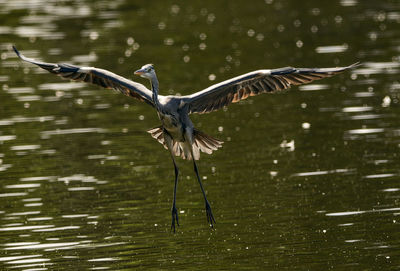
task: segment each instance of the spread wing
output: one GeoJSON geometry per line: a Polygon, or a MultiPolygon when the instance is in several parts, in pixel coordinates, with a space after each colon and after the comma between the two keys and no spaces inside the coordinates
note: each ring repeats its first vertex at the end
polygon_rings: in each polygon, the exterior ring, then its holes
{"type": "Polygon", "coordinates": [[[306,84],[310,82],[332,76],[347,70],[357,67],[360,63],[356,63],[346,67],[328,68],[296,68],[290,67],[268,70],[257,70],[222,82],[211,86],[194,94],[182,97],[188,105],[190,113],[208,113],[219,109],[230,104],[245,99],[250,96],[254,96],[263,93],[271,93],[287,89],[294,85],[306,84]]]}
{"type": "Polygon", "coordinates": [[[139,83],[130,80],[106,70],[92,67],[81,67],[68,64],[57,64],[41,62],[24,56],[13,46],[13,48],[18,57],[25,61],[36,65],[52,73],[60,76],[64,78],[76,81],[81,81],[90,83],[109,89],[113,89],[118,91],[127,96],[132,97],[145,102],[153,106],[152,98],[152,92],[143,85],[139,83]]]}

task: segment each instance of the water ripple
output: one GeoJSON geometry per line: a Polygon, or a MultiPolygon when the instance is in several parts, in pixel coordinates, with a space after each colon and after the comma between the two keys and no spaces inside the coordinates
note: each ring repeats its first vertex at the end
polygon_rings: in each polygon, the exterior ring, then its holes
{"type": "MultiPolygon", "coordinates": [[[[25,264],[40,263],[44,263],[39,265],[41,266],[45,266],[45,262],[47,262],[51,260],[47,258],[27,258],[29,259],[18,260],[6,262],[9,264],[25,264]]],[[[36,269],[25,269],[28,270],[38,270],[36,269]]],[[[48,268],[44,269],[47,270],[47,269],[48,268]]],[[[30,265],[29,267],[31,267],[30,265]]]]}
{"type": "Polygon", "coordinates": [[[340,0],[340,4],[345,7],[356,6],[358,4],[358,0],[340,0]]]}
{"type": "Polygon", "coordinates": [[[35,232],[48,232],[59,231],[72,230],[79,229],[82,227],[78,226],[64,226],[60,227],[56,227],[40,229],[35,229],[31,231],[35,232]]]}
{"type": "Polygon", "coordinates": [[[30,150],[34,150],[42,148],[41,147],[41,145],[18,145],[16,146],[11,146],[10,149],[14,151],[30,150]]]}
{"type": "Polygon", "coordinates": [[[14,193],[2,193],[0,194],[0,198],[5,197],[14,197],[25,196],[29,193],[23,192],[16,192],[14,193]]]}
{"type": "Polygon", "coordinates": [[[52,181],[50,180],[54,180],[58,177],[54,176],[38,176],[36,177],[28,177],[20,178],[20,181],[37,181],[48,180],[52,181]]]}
{"type": "Polygon", "coordinates": [[[34,188],[39,187],[42,185],[38,183],[26,183],[24,184],[18,184],[10,185],[6,185],[5,188],[14,189],[25,188],[23,189],[30,188],[34,188]]]}
{"type": "MultiPolygon", "coordinates": [[[[43,255],[39,254],[37,255],[28,255],[14,256],[0,257],[0,262],[5,262],[19,260],[29,258],[41,257],[43,255]]],[[[36,243],[38,242],[27,242],[29,244],[36,243]]]]}
{"type": "Polygon", "coordinates": [[[362,98],[367,97],[372,97],[376,96],[376,93],[372,92],[365,91],[363,92],[356,92],[352,95],[354,95],[354,97],[358,97],[362,98]]]}
{"type": "Polygon", "coordinates": [[[327,213],[324,215],[329,216],[348,216],[361,214],[368,213],[374,213],[385,212],[389,212],[400,211],[400,208],[396,207],[397,208],[390,208],[378,209],[359,211],[349,211],[341,212],[327,213]]]}
{"type": "Polygon", "coordinates": [[[302,177],[313,176],[324,175],[328,174],[341,173],[353,172],[356,170],[354,169],[337,169],[333,170],[316,171],[310,172],[304,172],[292,174],[291,177],[302,177]]]}
{"type": "Polygon", "coordinates": [[[353,120],[366,120],[379,119],[384,117],[384,115],[378,114],[361,114],[357,115],[349,116],[348,119],[353,120]]]}
{"type": "Polygon", "coordinates": [[[381,190],[383,192],[396,192],[400,191],[400,188],[389,188],[381,190]]]}
{"type": "Polygon", "coordinates": [[[78,181],[86,183],[97,183],[98,181],[98,179],[93,176],[87,176],[83,174],[73,174],[75,175],[64,177],[57,178],[59,179],[57,180],[65,183],[68,184],[72,181],[78,181]]]}
{"type": "Polygon", "coordinates": [[[79,55],[73,56],[71,60],[74,62],[83,63],[89,63],[97,61],[98,58],[96,54],[95,53],[91,53],[87,55],[79,55]]]}
{"type": "Polygon", "coordinates": [[[8,216],[22,216],[35,215],[40,214],[40,211],[30,211],[26,212],[17,212],[8,214],[8,216]]]}
{"type": "Polygon", "coordinates": [[[374,110],[374,108],[370,106],[354,106],[352,107],[346,107],[342,108],[342,112],[350,113],[351,112],[363,112],[370,111],[374,110]]]}
{"type": "Polygon", "coordinates": [[[109,261],[113,261],[122,260],[119,258],[112,258],[108,257],[110,258],[103,258],[89,259],[88,262],[100,262],[109,261]]]}
{"type": "Polygon", "coordinates": [[[9,94],[30,94],[34,92],[34,89],[31,87],[11,87],[7,89],[4,90],[9,94]]]}
{"type": "Polygon", "coordinates": [[[24,226],[8,227],[4,227],[0,228],[0,231],[20,231],[33,230],[37,229],[50,228],[55,226],[53,225],[37,225],[33,226],[24,226]]]}
{"type": "Polygon", "coordinates": [[[312,91],[328,89],[330,86],[331,85],[321,84],[309,84],[307,85],[303,85],[298,87],[300,91],[312,91]]]}
{"type": "Polygon", "coordinates": [[[91,133],[103,133],[107,132],[107,130],[102,128],[74,128],[72,129],[61,129],[46,131],[41,132],[41,135],[42,139],[47,139],[54,135],[61,135],[72,134],[91,133]]]}
{"type": "Polygon", "coordinates": [[[0,141],[7,141],[14,140],[16,139],[16,135],[7,135],[5,136],[0,136],[0,141]]]}
{"type": "Polygon", "coordinates": [[[13,118],[0,120],[0,126],[5,125],[14,125],[15,123],[34,122],[40,122],[51,121],[55,119],[55,117],[53,116],[46,116],[34,117],[30,117],[14,116],[13,118]]]}
{"type": "Polygon", "coordinates": [[[353,71],[355,75],[356,74],[366,75],[379,74],[397,74],[399,71],[400,63],[396,62],[366,62],[368,63],[364,63],[363,67],[353,71]]]}
{"type": "Polygon", "coordinates": [[[362,129],[358,129],[348,130],[347,133],[350,134],[358,135],[365,134],[381,133],[385,131],[385,129],[383,128],[364,128],[362,129]]]}
{"type": "Polygon", "coordinates": [[[63,218],[80,218],[87,217],[90,215],[86,214],[73,214],[71,215],[62,215],[63,218]]]}
{"type": "Polygon", "coordinates": [[[51,24],[42,25],[44,24],[41,25],[35,26],[19,26],[14,29],[14,34],[20,37],[27,38],[34,36],[32,37],[37,37],[41,38],[45,40],[51,40],[62,39],[65,37],[65,33],[61,32],[55,32],[56,27],[51,24]]]}
{"type": "Polygon", "coordinates": [[[3,171],[5,171],[12,167],[12,164],[2,164],[2,161],[0,161],[1,162],[0,165],[0,172],[3,171]]]}
{"type": "Polygon", "coordinates": [[[93,187],[72,187],[67,189],[69,190],[67,191],[91,191],[96,189],[93,187]]]}
{"type": "Polygon", "coordinates": [[[322,53],[339,53],[344,52],[348,50],[348,45],[346,44],[342,44],[344,45],[339,45],[325,46],[321,46],[316,48],[315,50],[316,52],[321,54],[322,53]]]}
{"type": "Polygon", "coordinates": [[[43,249],[54,248],[58,249],[63,247],[67,247],[75,246],[80,244],[80,242],[65,242],[63,243],[39,243],[35,244],[18,246],[5,248],[5,250],[30,250],[43,249]]]}
{"type": "Polygon", "coordinates": [[[37,87],[41,90],[62,90],[64,91],[69,90],[80,89],[88,86],[87,85],[86,83],[74,82],[61,82],[57,83],[47,83],[41,84],[37,87]]]}
{"type": "Polygon", "coordinates": [[[37,95],[27,95],[23,96],[18,96],[16,99],[18,100],[16,101],[23,102],[40,101],[42,99],[41,96],[37,95]]]}
{"type": "Polygon", "coordinates": [[[391,177],[398,176],[398,174],[389,173],[385,173],[383,174],[374,174],[365,176],[364,178],[369,179],[383,178],[387,178],[391,177]]]}

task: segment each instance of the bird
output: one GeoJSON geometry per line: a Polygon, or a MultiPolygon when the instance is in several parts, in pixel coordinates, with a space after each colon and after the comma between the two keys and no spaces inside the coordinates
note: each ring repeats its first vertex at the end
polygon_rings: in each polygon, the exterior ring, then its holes
{"type": "Polygon", "coordinates": [[[348,66],[329,68],[301,68],[287,67],[275,69],[262,69],[246,73],[210,86],[202,90],[189,95],[180,96],[170,95],[166,96],[159,94],[159,83],[153,64],[146,64],[133,73],[150,81],[150,89],[142,84],[125,78],[107,70],[93,67],[82,67],[74,65],[61,63],[59,64],[42,62],[25,56],[19,52],[15,46],[12,47],[16,55],[22,60],[36,65],[54,74],[70,80],[87,82],[108,89],[113,89],[125,95],[146,103],[156,110],[161,125],[147,131],[155,139],[165,147],[169,152],[173,163],[175,175],[173,193],[173,199],[171,211],[171,231],[175,232],[176,226],[179,226],[178,210],[176,206],[176,200],[179,172],[175,157],[180,157],[187,160],[192,160],[194,171],[204,199],[207,222],[212,229],[216,223],[213,213],[200,177],[196,161],[200,159],[200,152],[210,154],[223,146],[223,141],[208,135],[195,128],[188,115],[196,113],[201,114],[215,111],[231,104],[262,93],[274,93],[288,89],[293,85],[297,86],[335,75],[354,68],[361,64],[358,62],[348,66]]]}

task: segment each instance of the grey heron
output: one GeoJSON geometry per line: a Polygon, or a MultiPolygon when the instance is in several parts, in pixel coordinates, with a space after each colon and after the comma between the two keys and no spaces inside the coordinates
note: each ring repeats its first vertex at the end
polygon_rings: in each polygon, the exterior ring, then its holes
{"type": "Polygon", "coordinates": [[[127,96],[135,98],[148,104],[155,109],[162,125],[147,131],[169,151],[174,165],[175,175],[173,194],[171,230],[175,231],[175,224],[179,225],[178,213],[176,205],[176,198],[179,174],[179,170],[175,160],[175,155],[192,161],[197,180],[204,198],[207,221],[212,228],[215,224],[215,220],[201,180],[196,162],[200,157],[200,151],[209,154],[221,147],[223,142],[208,135],[196,129],[188,115],[194,113],[208,113],[219,109],[232,103],[236,103],[250,96],[254,96],[263,93],[272,93],[290,88],[293,85],[299,85],[309,83],[313,81],[332,76],[358,66],[358,62],[347,67],[325,68],[298,68],[288,67],[276,69],[266,69],[253,71],[213,85],[201,91],[185,96],[167,96],[159,95],[159,84],[153,64],[146,64],[133,73],[150,80],[151,90],[141,84],[130,80],[106,70],[93,67],[83,67],[67,64],[57,64],[38,61],[24,56],[13,46],[14,51],[20,59],[36,65],[52,73],[71,80],[88,82],[109,89],[114,89],[127,96]]]}

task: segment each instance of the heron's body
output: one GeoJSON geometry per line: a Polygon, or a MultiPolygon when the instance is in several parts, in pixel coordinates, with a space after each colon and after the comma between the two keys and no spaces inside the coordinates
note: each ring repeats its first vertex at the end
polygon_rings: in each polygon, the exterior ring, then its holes
{"type": "Polygon", "coordinates": [[[160,102],[161,107],[159,112],[157,112],[160,120],[164,129],[168,132],[168,134],[172,136],[172,138],[180,142],[185,141],[183,136],[185,129],[190,127],[193,128],[193,124],[188,117],[187,113],[182,115],[184,108],[179,108],[179,100],[175,99],[170,96],[164,98],[161,104],[160,102]],[[188,127],[184,127],[182,123],[186,123],[188,127]]]}
{"type": "Polygon", "coordinates": [[[176,204],[176,196],[179,172],[175,159],[175,155],[193,161],[194,170],[204,198],[207,219],[212,227],[215,221],[200,178],[196,162],[200,157],[200,151],[209,154],[221,147],[223,142],[196,130],[188,115],[194,113],[208,113],[219,109],[232,103],[263,93],[271,93],[290,88],[290,86],[304,84],[340,73],[346,70],[356,67],[358,63],[346,67],[314,69],[304,68],[297,69],[291,67],[269,70],[260,70],[247,73],[211,86],[201,91],[185,96],[167,96],[159,95],[159,85],[153,65],[148,63],[134,73],[150,80],[151,90],[140,84],[105,70],[92,67],[82,67],[66,64],[57,64],[41,62],[24,56],[13,46],[17,55],[23,60],[29,62],[60,76],[77,81],[82,81],[117,90],[126,95],[145,102],[155,108],[161,122],[161,126],[151,129],[149,133],[169,150],[173,161],[175,172],[175,180],[172,209],[172,220],[171,227],[175,232],[175,222],[179,225],[176,204]]]}

